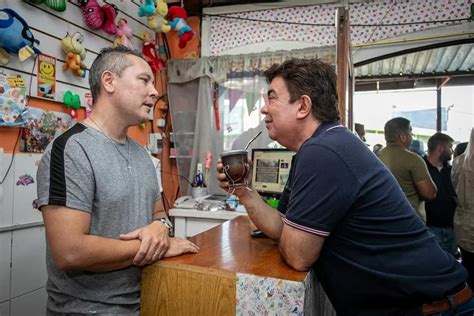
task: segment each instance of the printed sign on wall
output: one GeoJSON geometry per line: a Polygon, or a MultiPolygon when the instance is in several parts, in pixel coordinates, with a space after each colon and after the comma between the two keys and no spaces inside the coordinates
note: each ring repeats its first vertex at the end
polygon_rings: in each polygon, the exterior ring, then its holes
{"type": "Polygon", "coordinates": [[[26,123],[26,115],[25,115],[27,107],[26,89],[25,84],[21,76],[7,76],[6,74],[0,73],[0,126],[20,126],[26,123]]]}
{"type": "Polygon", "coordinates": [[[38,55],[37,90],[37,96],[54,100],[55,94],[56,72],[56,58],[43,54],[38,55]]]}

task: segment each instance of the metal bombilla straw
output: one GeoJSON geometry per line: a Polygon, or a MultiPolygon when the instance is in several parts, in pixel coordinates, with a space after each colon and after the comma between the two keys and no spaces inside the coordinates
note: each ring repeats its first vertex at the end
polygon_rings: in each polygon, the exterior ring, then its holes
{"type": "Polygon", "coordinates": [[[249,140],[249,141],[246,145],[244,149],[245,150],[247,150],[251,143],[256,140],[256,138],[262,134],[262,131],[259,131],[253,138],[249,140]]]}

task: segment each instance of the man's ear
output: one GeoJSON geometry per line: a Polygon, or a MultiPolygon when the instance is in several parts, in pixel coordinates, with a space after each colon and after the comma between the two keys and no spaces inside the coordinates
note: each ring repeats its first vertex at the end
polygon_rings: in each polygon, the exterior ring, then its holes
{"type": "Polygon", "coordinates": [[[111,72],[107,70],[103,72],[101,76],[101,81],[105,91],[109,93],[113,93],[115,90],[115,85],[114,87],[115,79],[114,74],[111,72]]]}
{"type": "Polygon", "coordinates": [[[298,106],[297,118],[300,119],[306,118],[309,114],[310,116],[312,112],[312,102],[311,98],[307,95],[302,95],[300,98],[298,106]]]}
{"type": "Polygon", "coordinates": [[[408,139],[408,137],[405,133],[401,133],[400,135],[399,133],[399,139],[404,143],[406,143],[408,139]]]}

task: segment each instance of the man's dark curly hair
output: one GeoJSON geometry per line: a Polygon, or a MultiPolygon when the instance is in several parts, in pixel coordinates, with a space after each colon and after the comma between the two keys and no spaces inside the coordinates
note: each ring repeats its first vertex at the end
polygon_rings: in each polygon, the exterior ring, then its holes
{"type": "Polygon", "coordinates": [[[303,95],[309,96],[312,101],[312,112],[315,117],[322,122],[340,120],[340,115],[338,107],[338,98],[336,82],[337,76],[335,72],[334,67],[317,59],[291,59],[279,64],[274,64],[269,69],[263,72],[269,84],[276,77],[281,77],[284,81],[289,92],[290,98],[290,103],[294,102],[303,95]]]}

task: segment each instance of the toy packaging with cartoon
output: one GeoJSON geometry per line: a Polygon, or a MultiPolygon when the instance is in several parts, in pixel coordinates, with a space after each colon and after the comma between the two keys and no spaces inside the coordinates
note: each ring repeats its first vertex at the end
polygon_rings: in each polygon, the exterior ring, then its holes
{"type": "Polygon", "coordinates": [[[27,91],[25,84],[21,76],[8,76],[2,72],[0,75],[0,126],[20,126],[26,124],[27,99],[26,95],[27,91]]]}
{"type": "Polygon", "coordinates": [[[38,59],[37,88],[37,96],[54,100],[55,99],[56,77],[56,58],[43,54],[38,55],[38,59]]]}
{"type": "Polygon", "coordinates": [[[68,114],[64,113],[48,111],[37,108],[29,107],[27,118],[27,122],[22,132],[20,144],[20,151],[27,152],[42,153],[50,142],[55,138],[59,136],[76,123],[68,114]]]}

